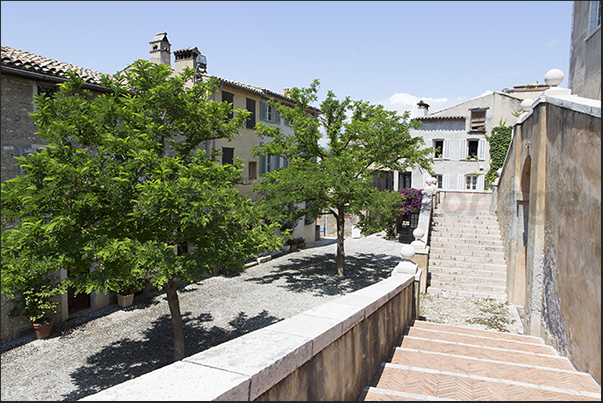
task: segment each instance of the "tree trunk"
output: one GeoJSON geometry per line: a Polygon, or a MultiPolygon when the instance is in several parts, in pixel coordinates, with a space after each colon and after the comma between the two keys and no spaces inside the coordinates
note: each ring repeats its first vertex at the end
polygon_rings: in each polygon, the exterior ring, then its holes
{"type": "Polygon", "coordinates": [[[178,283],[177,279],[171,278],[165,286],[169,307],[170,308],[173,331],[174,357],[174,361],[178,361],[184,359],[184,339],[182,321],[177,291],[178,283]]]}
{"type": "Polygon", "coordinates": [[[345,274],[344,270],[345,264],[344,237],[345,221],[344,208],[338,208],[338,214],[336,215],[337,229],[337,249],[336,266],[337,270],[336,275],[339,276],[344,276],[345,274]]]}

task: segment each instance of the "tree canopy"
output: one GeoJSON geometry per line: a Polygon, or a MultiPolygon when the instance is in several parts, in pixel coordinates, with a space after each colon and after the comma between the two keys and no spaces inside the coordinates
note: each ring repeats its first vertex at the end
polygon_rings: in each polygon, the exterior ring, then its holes
{"type": "Polygon", "coordinates": [[[63,283],[75,288],[77,292],[105,291],[138,284],[148,278],[155,286],[166,289],[174,331],[174,356],[176,360],[184,358],[184,343],[177,291],[178,280],[194,281],[223,267],[241,269],[245,260],[260,252],[279,249],[280,240],[273,234],[277,224],[266,224],[264,212],[232,186],[241,180],[241,163],[221,165],[216,162],[216,154],[207,155],[197,147],[205,140],[233,138],[250,112],[238,109],[230,119],[231,107],[226,103],[213,101],[213,95],[219,86],[215,79],[205,83],[194,83],[194,70],[186,69],[181,75],[174,75],[167,66],[139,60],[124,72],[102,77],[102,85],[111,91],[95,96],[83,87],[83,81],[74,73],[52,97],[36,96],[37,112],[33,113],[39,136],[48,141],[49,145],[19,160],[23,174],[2,184],[2,226],[9,228],[2,232],[2,293],[15,297],[28,286],[23,276],[38,277],[66,268],[71,275],[63,283]]]}
{"type": "Polygon", "coordinates": [[[396,192],[396,197],[377,190],[373,185],[373,176],[383,170],[405,171],[409,167],[417,166],[431,172],[431,149],[420,148],[424,143],[422,137],[412,137],[408,131],[419,126],[420,122],[411,119],[408,111],[401,116],[380,106],[361,101],[353,101],[348,97],[339,101],[331,90],[320,105],[320,115],[314,116],[308,112],[312,103],[318,100],[317,93],[320,81],[316,80],[307,88],[293,88],[286,95],[295,101],[293,107],[272,101],[272,105],[291,125],[292,133],[285,133],[280,128],[259,123],[255,131],[266,139],[265,143],[253,149],[257,155],[278,155],[290,161],[287,167],[265,174],[262,182],[253,188],[262,195],[261,203],[272,211],[272,215],[282,220],[300,217],[304,215],[315,217],[325,211],[336,217],[338,242],[337,253],[337,275],[344,275],[344,213],[351,212],[374,211],[376,207],[388,209],[403,196],[396,192]],[[326,145],[321,144],[323,135],[326,139],[326,145]]]}

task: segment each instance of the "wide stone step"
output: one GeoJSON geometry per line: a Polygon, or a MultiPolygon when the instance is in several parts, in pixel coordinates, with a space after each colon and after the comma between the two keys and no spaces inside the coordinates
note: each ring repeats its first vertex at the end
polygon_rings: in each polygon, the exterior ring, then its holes
{"type": "MultiPolygon", "coordinates": [[[[506,340],[511,340],[540,345],[545,345],[544,341],[539,337],[534,336],[489,330],[466,326],[443,324],[439,323],[413,319],[407,328],[411,326],[415,328],[425,329],[446,332],[451,332],[460,335],[480,336],[485,337],[496,338],[506,340]]],[[[403,340],[400,337],[400,342],[403,340]]]]}
{"type": "Polygon", "coordinates": [[[443,234],[470,234],[480,236],[495,236],[500,238],[500,231],[497,229],[485,229],[465,228],[461,228],[457,227],[453,228],[449,227],[440,227],[434,226],[436,227],[432,227],[432,233],[443,234]]]}
{"type": "Polygon", "coordinates": [[[489,230],[494,230],[499,231],[498,223],[483,224],[471,223],[454,223],[446,222],[436,221],[432,223],[432,228],[435,229],[445,228],[452,229],[468,229],[489,230]]]}
{"type": "Polygon", "coordinates": [[[502,292],[486,292],[481,290],[477,290],[472,288],[462,288],[450,287],[448,283],[446,286],[430,285],[426,290],[428,294],[435,295],[439,295],[445,297],[455,297],[474,298],[493,299],[499,301],[507,302],[507,297],[506,293],[502,292]]]}
{"type": "Polygon", "coordinates": [[[496,263],[474,262],[469,262],[458,260],[454,260],[432,259],[430,257],[429,264],[429,269],[434,266],[443,267],[447,267],[470,268],[480,270],[480,269],[495,270],[506,270],[506,264],[502,263],[496,263]]]}
{"type": "Polygon", "coordinates": [[[437,287],[450,290],[455,290],[476,292],[489,293],[497,293],[504,294],[506,290],[505,285],[497,284],[493,282],[485,281],[487,282],[473,282],[472,279],[459,276],[459,279],[443,280],[433,276],[432,275],[429,287],[437,287]]]}
{"type": "Polygon", "coordinates": [[[485,276],[480,275],[474,272],[460,273],[445,273],[436,271],[431,273],[431,285],[445,284],[452,281],[459,282],[474,283],[474,284],[498,286],[505,287],[506,285],[506,276],[503,277],[485,276]]]}
{"type": "Polygon", "coordinates": [[[432,252],[453,254],[466,255],[478,256],[482,256],[486,254],[492,257],[496,256],[499,257],[504,258],[504,249],[501,241],[501,245],[496,246],[490,245],[471,245],[471,247],[467,247],[467,245],[458,245],[452,248],[452,245],[441,246],[435,247],[432,243],[431,248],[432,252]]]}
{"type": "Polygon", "coordinates": [[[448,253],[440,253],[431,251],[429,258],[433,260],[448,261],[455,261],[483,263],[498,264],[505,263],[504,257],[500,256],[492,256],[488,253],[484,253],[483,251],[481,255],[468,255],[448,253]]]}
{"type": "Polygon", "coordinates": [[[429,273],[431,273],[432,277],[437,276],[441,274],[448,275],[467,275],[469,276],[474,275],[484,277],[489,277],[506,280],[507,274],[506,270],[481,270],[469,268],[448,267],[432,266],[429,269],[429,273]]]}
{"type": "Polygon", "coordinates": [[[433,222],[441,224],[450,223],[458,223],[479,224],[494,225],[498,225],[498,220],[494,217],[450,217],[433,215],[433,222]]]}
{"type": "Polygon", "coordinates": [[[499,239],[493,239],[475,238],[477,237],[469,238],[460,237],[442,236],[441,236],[432,233],[430,245],[433,247],[455,247],[457,244],[459,247],[470,248],[474,245],[493,246],[502,246],[502,241],[499,239]]]}

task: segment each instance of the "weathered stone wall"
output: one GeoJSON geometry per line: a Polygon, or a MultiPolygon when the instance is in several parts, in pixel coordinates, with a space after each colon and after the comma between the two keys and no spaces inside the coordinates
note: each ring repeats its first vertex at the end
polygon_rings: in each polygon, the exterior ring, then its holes
{"type": "Polygon", "coordinates": [[[31,150],[38,144],[45,143],[35,134],[36,129],[32,119],[29,114],[33,112],[33,96],[35,89],[35,81],[29,79],[11,75],[1,74],[1,136],[2,140],[1,169],[1,182],[16,177],[19,172],[15,158],[22,155],[25,150],[31,150]]]}
{"type": "Polygon", "coordinates": [[[573,96],[572,102],[560,102],[549,96],[536,104],[531,114],[519,119],[514,128],[514,135],[499,182],[497,209],[508,268],[507,292],[511,303],[525,308],[524,331],[528,334],[539,336],[569,358],[578,370],[587,372],[600,382],[601,374],[601,143],[600,106],[591,108],[591,101],[573,96]]]}

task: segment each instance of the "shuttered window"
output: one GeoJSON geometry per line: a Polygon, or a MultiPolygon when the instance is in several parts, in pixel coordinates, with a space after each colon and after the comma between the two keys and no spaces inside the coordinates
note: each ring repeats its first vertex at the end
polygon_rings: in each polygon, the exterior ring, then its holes
{"type": "Polygon", "coordinates": [[[226,147],[222,147],[222,163],[223,165],[228,164],[233,164],[234,160],[234,148],[226,147]]]}
{"type": "Polygon", "coordinates": [[[268,122],[272,122],[280,125],[281,118],[280,120],[280,114],[273,106],[269,105],[267,101],[263,100],[260,103],[260,119],[268,122]]]}
{"type": "Polygon", "coordinates": [[[246,98],[246,109],[251,112],[246,122],[246,128],[250,129],[254,129],[255,128],[256,120],[256,101],[252,99],[248,98],[246,98]]]}
{"type": "Polygon", "coordinates": [[[222,91],[222,102],[226,102],[230,103],[231,111],[229,112],[228,119],[232,119],[233,115],[232,108],[233,110],[234,98],[234,94],[226,91],[222,91]]]}

